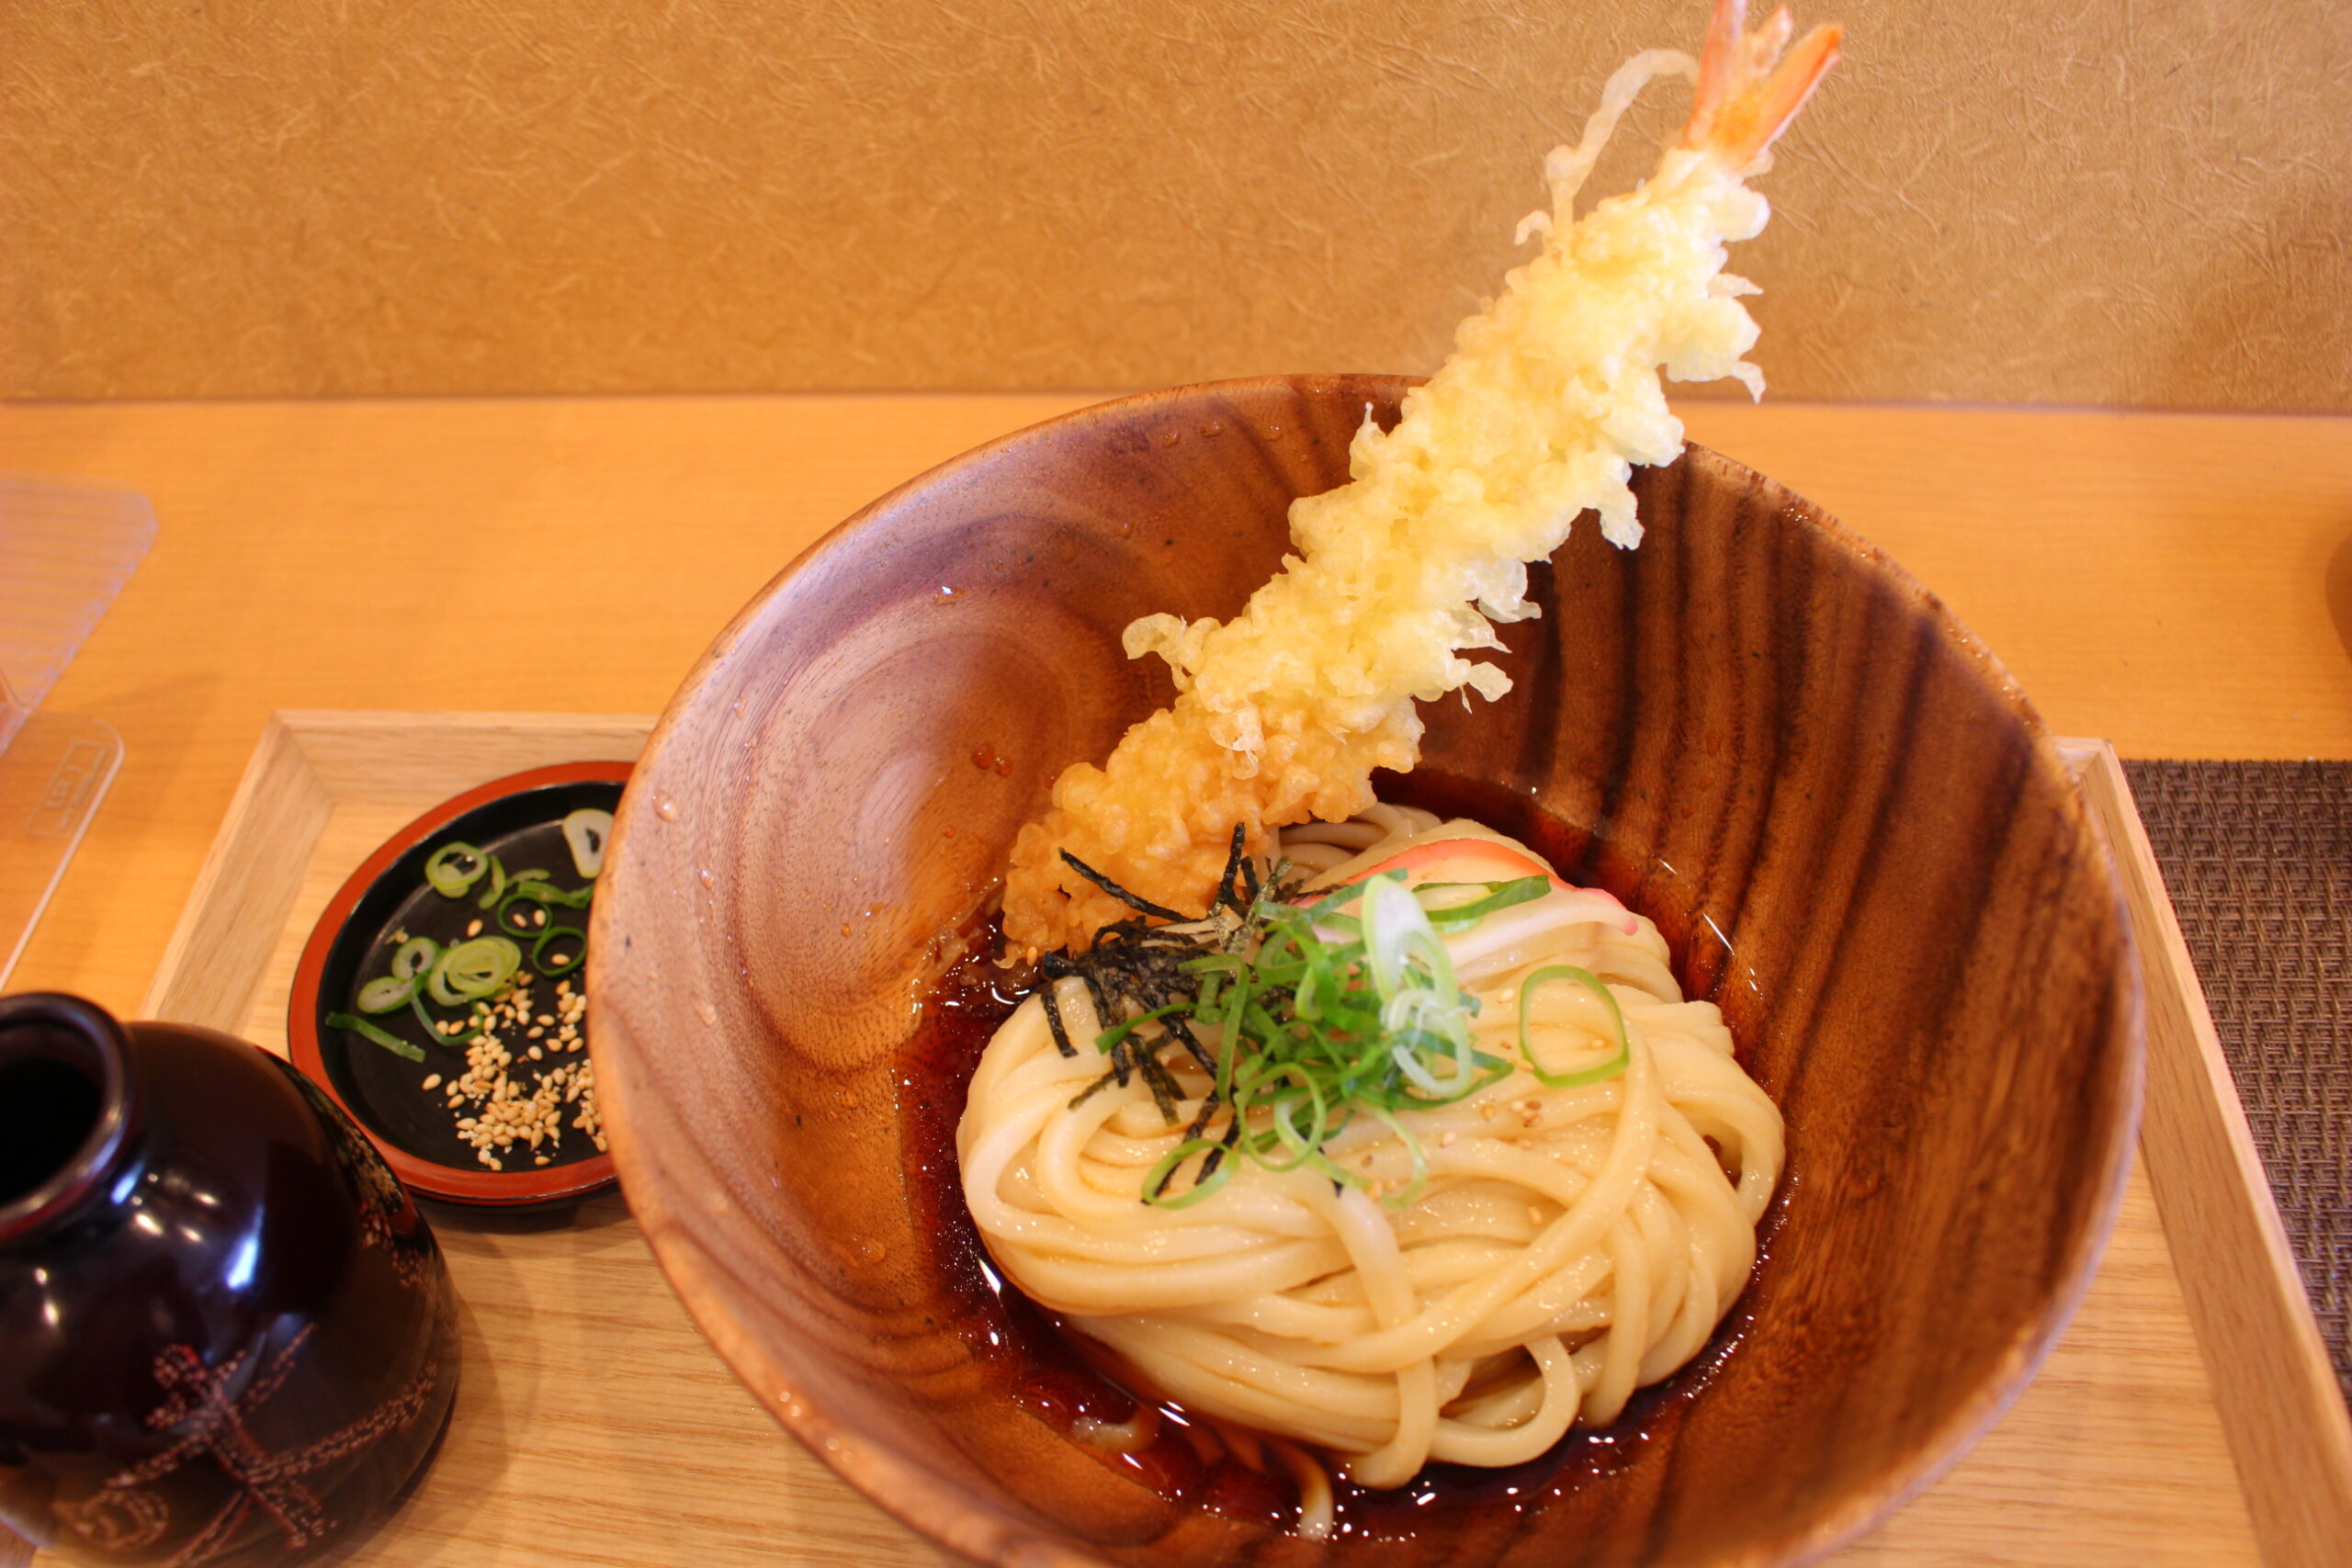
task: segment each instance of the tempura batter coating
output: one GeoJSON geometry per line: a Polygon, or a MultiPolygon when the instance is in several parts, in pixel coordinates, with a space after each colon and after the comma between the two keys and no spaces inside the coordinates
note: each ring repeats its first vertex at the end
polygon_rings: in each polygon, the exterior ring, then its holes
{"type": "Polygon", "coordinates": [[[1467,686],[1492,700],[1510,688],[1503,671],[1462,654],[1500,646],[1491,623],[1527,618],[1525,565],[1556,551],[1580,512],[1595,511],[1606,538],[1628,547],[1641,537],[1628,480],[1633,464],[1667,464],[1682,451],[1682,423],[1668,411],[1660,376],[1696,382],[1734,376],[1760,394],[1761,375],[1744,359],[1758,331],[1737,298],[1754,288],[1724,270],[1725,244],[1760,232],[1770,209],[1744,182],[1836,54],[1836,29],[1817,29],[1774,70],[1790,31],[1784,10],[1748,35],[1736,0],[1720,0],[1702,63],[1664,50],[1640,55],[1612,78],[1582,142],[1547,160],[1554,205],[1521,226],[1545,235],[1542,254],[1507,276],[1503,296],[1458,329],[1454,352],[1430,382],[1406,395],[1399,423],[1385,434],[1367,417],[1351,446],[1349,484],[1293,503],[1289,524],[1297,552],[1231,622],[1148,616],[1126,628],[1125,649],[1167,659],[1180,693],[1173,705],[1131,728],[1102,767],[1074,763],[1055,784],[1051,810],[1020,833],[1006,883],[1004,930],[1009,946],[1032,951],[1084,946],[1100,927],[1130,912],[1067,866],[1064,850],[1148,900],[1190,914],[1205,908],[1238,823],[1257,853],[1279,825],[1345,818],[1372,803],[1371,772],[1413,766],[1423,728],[1414,705],[1467,686]],[[1682,140],[1644,186],[1573,218],[1574,195],[1617,118],[1646,79],[1668,71],[1696,75],[1699,97],[1682,140]]]}

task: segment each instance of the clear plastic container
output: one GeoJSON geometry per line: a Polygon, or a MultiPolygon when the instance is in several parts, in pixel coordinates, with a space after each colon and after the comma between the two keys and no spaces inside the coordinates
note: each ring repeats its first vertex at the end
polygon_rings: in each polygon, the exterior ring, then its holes
{"type": "Polygon", "coordinates": [[[6,981],[122,761],[123,744],[112,728],[95,718],[40,711],[44,698],[153,545],[157,523],[147,498],[132,491],[0,474],[0,984],[6,981]]]}

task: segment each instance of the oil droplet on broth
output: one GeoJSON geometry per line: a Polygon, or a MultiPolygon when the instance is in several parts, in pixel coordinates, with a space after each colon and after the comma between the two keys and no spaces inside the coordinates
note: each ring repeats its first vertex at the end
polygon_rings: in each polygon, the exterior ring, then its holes
{"type": "Polygon", "coordinates": [[[712,872],[707,867],[697,868],[697,877],[702,886],[707,889],[713,887],[715,884],[715,879],[712,872]]]}

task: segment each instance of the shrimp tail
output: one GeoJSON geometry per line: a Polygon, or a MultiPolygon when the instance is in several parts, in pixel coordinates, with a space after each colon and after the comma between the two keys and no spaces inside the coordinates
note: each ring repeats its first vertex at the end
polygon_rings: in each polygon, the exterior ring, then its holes
{"type": "Polygon", "coordinates": [[[1709,152],[1735,171],[1754,164],[1787,127],[1838,57],[1843,31],[1836,23],[1817,26],[1790,50],[1792,24],[1786,7],[1779,8],[1752,33],[1746,28],[1747,0],[1716,0],[1699,70],[1693,109],[1679,144],[1683,148],[1709,152]]]}

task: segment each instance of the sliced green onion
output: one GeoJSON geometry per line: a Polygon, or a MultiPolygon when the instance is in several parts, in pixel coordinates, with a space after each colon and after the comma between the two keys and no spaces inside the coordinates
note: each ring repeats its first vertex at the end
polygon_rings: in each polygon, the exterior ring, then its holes
{"type": "Polygon", "coordinates": [[[546,911],[547,902],[533,886],[510,886],[505,897],[499,901],[495,917],[500,931],[511,936],[530,936],[535,929],[528,919],[526,908],[521,918],[510,919],[510,911],[520,906],[537,907],[543,915],[546,911]]]}
{"type": "Polygon", "coordinates": [[[567,815],[560,826],[579,876],[589,879],[596,878],[602,871],[605,845],[612,830],[613,818],[611,812],[597,808],[582,808],[567,815]]]}
{"type": "Polygon", "coordinates": [[[533,967],[548,977],[560,976],[578,968],[584,959],[586,934],[577,928],[555,926],[547,929],[539,934],[531,950],[530,962],[533,967]],[[566,960],[560,954],[551,957],[548,952],[548,943],[560,936],[576,939],[582,945],[566,960]]]}
{"type": "Polygon", "coordinates": [[[346,1013],[329,1013],[324,1021],[328,1027],[350,1031],[411,1062],[422,1062],[426,1058],[422,1048],[382,1029],[364,1018],[346,1013]]]}
{"type": "Polygon", "coordinates": [[[459,898],[483,875],[487,866],[482,852],[470,844],[454,840],[439,847],[426,861],[423,874],[427,884],[445,897],[459,898]]]}
{"type": "Polygon", "coordinates": [[[1612,1078],[1624,1071],[1630,1064],[1630,1035],[1622,1008],[1604,982],[1587,969],[1572,965],[1553,965],[1536,970],[1522,982],[1519,1000],[1519,1042],[1521,1053],[1532,1075],[1548,1088],[1581,1087],[1612,1078]],[[1549,1072],[1536,1057],[1528,1032],[1528,1013],[1534,992],[1543,985],[1556,978],[1572,981],[1597,995],[1606,1006],[1613,1022],[1618,1043],[1618,1051],[1609,1061],[1593,1067],[1567,1073],[1549,1072]]]}
{"type": "Polygon", "coordinates": [[[361,1012],[372,1015],[387,1013],[407,1004],[419,989],[420,980],[414,976],[386,975],[368,981],[359,987],[355,1000],[361,1012]]]}
{"type": "Polygon", "coordinates": [[[455,944],[443,953],[428,976],[427,989],[435,1001],[449,1007],[490,996],[507,985],[522,964],[522,950],[512,941],[501,936],[484,936],[455,944]]]}
{"type": "MultiPolygon", "coordinates": [[[[1204,1201],[1245,1159],[1275,1171],[1306,1169],[1343,1186],[1379,1190],[1364,1172],[1346,1168],[1327,1151],[1360,1116],[1372,1117],[1406,1153],[1411,1172],[1381,1200],[1401,1209],[1427,1188],[1430,1159],[1407,1114],[1457,1103],[1512,1076],[1514,1062],[1476,1047],[1471,1028],[1480,999],[1463,987],[1442,939],[1502,910],[1544,897],[1555,885],[1547,875],[1408,886],[1404,872],[1386,872],[1299,902],[1279,872],[1262,881],[1239,876],[1240,835],[1209,916],[1157,929],[1136,922],[1132,933],[1047,969],[1047,978],[1082,975],[1094,993],[1125,1001],[1094,1042],[1109,1058],[1101,1084],[1129,1080],[1147,1058],[1162,1113],[1175,1125],[1159,1054],[1182,1038],[1213,1079],[1202,1117],[1145,1176],[1144,1201],[1170,1209],[1204,1201]]],[[[1591,987],[1611,1010],[1619,1048],[1614,1061],[1577,1074],[1552,1073],[1534,1060],[1521,997],[1521,1051],[1538,1081],[1552,1086],[1598,1081],[1625,1069],[1631,1037],[1613,996],[1589,972],[1556,965],[1529,977],[1524,992],[1565,977],[1591,987]]]]}
{"type": "Polygon", "coordinates": [[[489,857],[489,866],[492,884],[478,901],[478,907],[486,909],[492,908],[503,897],[509,884],[508,874],[497,856],[493,854],[489,857]]]}
{"type": "Polygon", "coordinates": [[[1537,874],[1507,882],[1478,884],[1424,884],[1414,890],[1417,895],[1463,886],[1485,886],[1488,896],[1459,905],[1430,907],[1424,899],[1424,908],[1432,924],[1441,931],[1451,931],[1471,925],[1501,909],[1541,897],[1550,891],[1550,879],[1537,874]]]}
{"type": "Polygon", "coordinates": [[[1145,1023],[1157,1021],[1180,1011],[1187,1010],[1193,1004],[1180,1001],[1143,1013],[1136,1014],[1098,1034],[1095,1043],[1098,1048],[1107,1055],[1122,1041],[1145,1023]]]}
{"type": "Polygon", "coordinates": [[[426,937],[413,937],[405,940],[394,953],[390,964],[391,976],[401,978],[420,978],[429,972],[441,952],[440,944],[426,937]]]}
{"type": "Polygon", "coordinates": [[[1215,1171],[1183,1191],[1169,1197],[1163,1190],[1178,1168],[1196,1153],[1205,1156],[1212,1151],[1223,1149],[1228,1156],[1236,1154],[1216,1139],[1198,1137],[1187,1140],[1154,1165],[1145,1177],[1142,1190],[1148,1195],[1146,1201],[1159,1207],[1175,1209],[1192,1206],[1210,1196],[1227,1180],[1241,1162],[1238,1157],[1222,1158],[1215,1171]]]}

